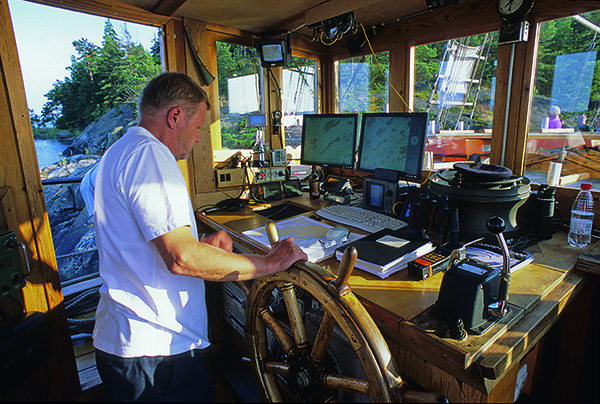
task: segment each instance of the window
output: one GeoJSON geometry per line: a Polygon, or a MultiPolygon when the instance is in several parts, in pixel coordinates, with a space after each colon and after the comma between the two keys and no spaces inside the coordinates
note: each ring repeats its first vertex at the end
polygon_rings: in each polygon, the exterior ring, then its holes
{"type": "Polygon", "coordinates": [[[596,43],[600,38],[600,10],[591,13],[545,22],[541,24],[533,103],[530,115],[528,139],[526,149],[525,176],[536,182],[578,188],[581,181],[592,182],[595,190],[599,189],[600,165],[598,160],[600,143],[600,65],[596,43]],[[553,179],[549,172],[557,173],[553,179]]]}
{"type": "Polygon", "coordinates": [[[415,47],[415,67],[414,112],[429,112],[428,142],[427,151],[433,154],[433,162],[444,162],[464,160],[478,156],[483,159],[489,158],[490,150],[497,53],[497,32],[472,36],[419,46],[415,47]]]}
{"type": "Polygon", "coordinates": [[[389,86],[386,79],[389,75],[389,52],[383,52],[376,55],[370,55],[352,58],[338,61],[335,65],[337,72],[336,101],[337,111],[343,113],[378,112],[389,112],[389,86]]]}
{"type": "Polygon", "coordinates": [[[263,103],[260,60],[257,52],[254,48],[217,41],[217,62],[219,93],[219,102],[221,129],[221,144],[223,149],[250,149],[255,140],[257,130],[247,126],[247,115],[264,111],[263,103]]]}
{"type": "Polygon", "coordinates": [[[291,61],[286,68],[283,69],[282,88],[283,119],[282,123],[284,127],[286,148],[292,154],[293,158],[300,158],[300,151],[298,147],[300,145],[303,119],[301,115],[318,112],[318,93],[317,89],[318,82],[317,77],[318,65],[317,61],[310,59],[298,57],[292,57],[291,61]]]}

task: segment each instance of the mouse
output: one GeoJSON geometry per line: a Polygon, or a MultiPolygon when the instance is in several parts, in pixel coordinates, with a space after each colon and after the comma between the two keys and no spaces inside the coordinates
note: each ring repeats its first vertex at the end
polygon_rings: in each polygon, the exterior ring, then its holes
{"type": "Polygon", "coordinates": [[[346,228],[342,227],[334,227],[329,230],[328,231],[326,235],[327,240],[329,240],[339,242],[344,240],[348,238],[349,234],[349,232],[346,228]]]}

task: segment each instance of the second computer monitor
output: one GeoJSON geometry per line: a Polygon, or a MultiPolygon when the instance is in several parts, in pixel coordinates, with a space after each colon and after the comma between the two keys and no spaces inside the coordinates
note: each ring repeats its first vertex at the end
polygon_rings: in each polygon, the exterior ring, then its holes
{"type": "Polygon", "coordinates": [[[414,179],[420,178],[424,159],[426,139],[426,130],[428,118],[428,113],[364,113],[362,117],[358,162],[357,169],[362,171],[373,172],[377,169],[391,170],[399,173],[401,177],[414,179]]]}
{"type": "Polygon", "coordinates": [[[358,116],[357,114],[304,114],[303,119],[301,149],[301,164],[317,166],[326,166],[340,168],[354,168],[356,147],[358,116]]]}

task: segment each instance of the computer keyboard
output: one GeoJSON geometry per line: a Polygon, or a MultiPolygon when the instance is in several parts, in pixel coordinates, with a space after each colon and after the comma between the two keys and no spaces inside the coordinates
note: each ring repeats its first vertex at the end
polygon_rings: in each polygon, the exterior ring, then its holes
{"type": "Polygon", "coordinates": [[[362,207],[343,205],[330,205],[314,212],[319,216],[325,219],[346,225],[351,226],[373,233],[386,228],[394,230],[398,230],[408,226],[405,222],[399,219],[395,218],[379,213],[361,208],[362,207]]]}

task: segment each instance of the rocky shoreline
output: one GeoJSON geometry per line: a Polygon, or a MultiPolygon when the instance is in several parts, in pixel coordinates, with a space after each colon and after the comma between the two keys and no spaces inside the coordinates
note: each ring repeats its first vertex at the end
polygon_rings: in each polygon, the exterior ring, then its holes
{"type": "Polygon", "coordinates": [[[135,111],[126,104],[111,110],[98,121],[91,124],[78,136],[72,140],[71,144],[63,153],[62,159],[51,165],[40,169],[44,194],[61,282],[64,286],[83,276],[88,276],[98,272],[98,258],[93,217],[89,215],[80,191],[80,182],[58,183],[48,183],[48,179],[66,179],[73,180],[81,179],[99,160],[108,147],[125,134],[126,130],[136,123],[135,111]]]}

